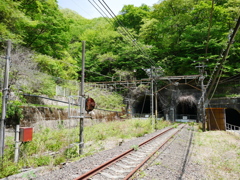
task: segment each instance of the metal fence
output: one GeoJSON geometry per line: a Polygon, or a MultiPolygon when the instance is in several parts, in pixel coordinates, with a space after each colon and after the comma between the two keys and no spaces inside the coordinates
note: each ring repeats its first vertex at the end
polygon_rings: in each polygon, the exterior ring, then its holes
{"type": "MultiPolygon", "coordinates": [[[[151,114],[149,113],[134,113],[133,112],[132,117],[137,118],[151,118],[151,114]]],[[[157,118],[161,118],[164,119],[164,115],[162,114],[158,114],[157,118]]],[[[154,117],[155,119],[155,114],[154,117]]]]}
{"type": "Polygon", "coordinates": [[[176,121],[183,122],[190,122],[188,121],[192,122],[196,122],[197,120],[197,115],[185,114],[177,114],[176,117],[176,121]]]}
{"type": "Polygon", "coordinates": [[[56,88],[56,96],[60,96],[67,97],[72,95],[76,95],[79,93],[77,92],[73,92],[68,88],[60,86],[57,85],[56,88]]]}
{"type": "MultiPolygon", "coordinates": [[[[73,90],[69,88],[56,85],[56,96],[61,96],[65,97],[78,95],[79,93],[79,85],[77,81],[76,82],[72,81],[70,82],[73,84],[71,85],[76,87],[75,90],[73,90]]],[[[107,90],[109,91],[112,91],[112,89],[106,85],[102,84],[95,84],[91,83],[87,83],[84,85],[85,89],[89,90],[90,89],[97,89],[95,88],[107,90]]]]}
{"type": "Polygon", "coordinates": [[[236,134],[240,135],[240,127],[238,126],[227,123],[226,124],[226,130],[230,132],[232,132],[236,134]]]}
{"type": "Polygon", "coordinates": [[[226,130],[229,130],[240,131],[240,127],[238,126],[227,123],[226,124],[226,130]]]}

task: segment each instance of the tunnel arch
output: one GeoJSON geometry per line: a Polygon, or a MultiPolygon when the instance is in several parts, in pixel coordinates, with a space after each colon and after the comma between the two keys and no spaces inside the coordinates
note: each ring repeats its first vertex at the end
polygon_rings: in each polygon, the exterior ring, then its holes
{"type": "MultiPolygon", "coordinates": [[[[133,114],[150,114],[151,112],[151,96],[149,95],[141,95],[143,96],[139,96],[133,104],[132,106],[132,110],[133,114]]],[[[157,106],[158,115],[161,114],[163,114],[163,112],[159,102],[159,99],[157,103],[158,108],[157,106]]],[[[154,104],[153,103],[154,107],[154,111],[155,109],[155,102],[153,102],[154,104]]]]}
{"type": "Polygon", "coordinates": [[[180,119],[182,119],[184,115],[189,120],[197,120],[197,106],[195,97],[191,95],[187,95],[189,96],[180,96],[177,102],[176,111],[176,115],[177,117],[175,118],[180,119]]]}
{"type": "Polygon", "coordinates": [[[232,108],[227,108],[225,109],[226,123],[231,124],[237,126],[239,126],[240,128],[240,113],[236,110],[232,108]]]}
{"type": "Polygon", "coordinates": [[[133,108],[133,112],[139,114],[150,114],[151,111],[150,106],[151,97],[147,95],[142,95],[144,96],[140,96],[134,104],[133,108]]]}
{"type": "Polygon", "coordinates": [[[197,108],[196,104],[192,104],[192,105],[188,103],[186,103],[180,102],[182,103],[178,103],[177,108],[177,114],[186,114],[193,115],[197,115],[197,108]]]}

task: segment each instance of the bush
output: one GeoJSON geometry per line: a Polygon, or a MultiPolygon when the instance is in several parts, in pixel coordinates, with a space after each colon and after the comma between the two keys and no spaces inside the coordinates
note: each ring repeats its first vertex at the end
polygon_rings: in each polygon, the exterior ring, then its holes
{"type": "Polygon", "coordinates": [[[22,104],[23,103],[17,100],[14,101],[9,101],[7,107],[7,114],[6,116],[8,120],[7,120],[6,124],[10,126],[11,125],[15,127],[16,125],[20,124],[20,121],[23,117],[23,113],[22,115],[23,109],[21,107],[22,104]]]}

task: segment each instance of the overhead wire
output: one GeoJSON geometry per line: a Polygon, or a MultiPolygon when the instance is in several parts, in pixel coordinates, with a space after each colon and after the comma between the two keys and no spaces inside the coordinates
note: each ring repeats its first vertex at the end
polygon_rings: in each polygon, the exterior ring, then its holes
{"type": "Polygon", "coordinates": [[[72,2],[78,6],[81,10],[87,14],[92,18],[93,18],[91,14],[90,14],[86,11],[80,6],[79,5],[78,3],[73,0],[71,0],[72,2]]]}
{"type": "MultiPolygon", "coordinates": [[[[119,26],[123,31],[120,33],[124,36],[129,38],[128,39],[132,42],[134,42],[134,38],[135,39],[132,34],[128,31],[122,23],[113,12],[105,2],[103,0],[104,4],[99,0],[100,3],[112,18],[119,26]]],[[[114,22],[113,25],[114,27],[114,22]]]]}
{"type": "Polygon", "coordinates": [[[108,19],[109,18],[108,15],[102,10],[102,8],[99,7],[99,5],[93,0],[94,4],[90,0],[88,0],[90,4],[102,15],[102,17],[104,17],[106,19],[106,21],[108,21],[110,24],[113,23],[108,19]],[[94,4],[96,4],[94,5],[94,4]],[[95,5],[97,5],[95,6],[95,5]],[[96,7],[96,6],[98,6],[96,7]],[[98,8],[100,8],[98,9],[98,8]],[[99,9],[101,9],[99,10],[99,9]],[[98,8],[97,8],[98,7],[98,8]],[[101,11],[100,11],[101,10],[101,11]],[[105,15],[105,16],[104,16],[105,15]],[[106,16],[106,17],[105,17],[106,16]]]}
{"type": "MultiPolygon", "coordinates": [[[[107,22],[113,26],[115,26],[113,21],[112,20],[100,6],[93,0],[94,4],[89,0],[88,0],[91,5],[105,18],[107,22]]],[[[118,32],[123,35],[123,37],[125,38],[127,37],[124,37],[123,31],[122,33],[121,30],[119,29],[116,30],[121,32],[118,32]]],[[[131,39],[126,39],[129,40],[131,41],[131,39]]]]}
{"type": "Polygon", "coordinates": [[[85,69],[85,71],[95,74],[105,77],[113,79],[116,79],[112,76],[113,77],[105,75],[104,75],[100,73],[95,72],[88,70],[85,69]]]}
{"type": "Polygon", "coordinates": [[[117,20],[117,22],[119,25],[120,26],[121,26],[128,35],[133,39],[135,38],[126,28],[123,24],[111,9],[105,2],[106,1],[102,0],[105,5],[105,6],[102,4],[100,0],[98,0],[100,3],[111,16],[112,18],[117,20]]]}
{"type": "MultiPolygon", "coordinates": [[[[112,12],[111,8],[109,11],[99,0],[100,3],[112,18],[113,19],[116,21],[121,29],[117,29],[117,30],[123,37],[127,41],[131,41],[129,42],[134,43],[135,40],[134,40],[130,38],[134,38],[133,35],[130,34],[121,22],[117,19],[117,22],[115,19],[117,18],[116,15],[112,12]],[[110,11],[113,13],[113,14],[110,13],[110,11]]],[[[114,23],[114,21],[109,18],[109,17],[105,11],[93,0],[93,4],[90,0],[88,0],[91,5],[105,18],[107,22],[113,26],[115,26],[114,23]]],[[[136,46],[136,42],[134,45],[136,46]]],[[[153,63],[150,65],[154,65],[153,63]]],[[[142,52],[143,54],[143,51],[142,52]]]]}
{"type": "MultiPolygon", "coordinates": [[[[148,61],[149,61],[151,66],[156,66],[156,65],[149,57],[149,56],[144,50],[138,43],[135,38],[127,29],[115,14],[112,10],[107,4],[104,0],[102,0],[102,2],[99,0],[98,0],[101,5],[105,10],[111,17],[113,20],[113,22],[116,22],[119,26],[121,29],[120,35],[121,33],[122,35],[122,36],[126,38],[127,37],[130,42],[133,43],[134,46],[138,48],[138,50],[140,50],[142,54],[144,54],[147,58],[148,56],[148,61]]],[[[98,9],[99,7],[103,12],[102,7],[101,9],[98,5],[98,9]]],[[[97,3],[93,0],[96,5],[97,3]]],[[[91,4],[93,4],[89,1],[91,0],[88,0],[91,4]]],[[[95,7],[94,5],[95,9],[97,9],[96,6],[95,7]]],[[[100,14],[104,17],[102,13],[100,14]]],[[[112,22],[110,23],[114,25],[112,22]]],[[[105,13],[104,13],[105,15],[107,14],[105,13]]]]}
{"type": "Polygon", "coordinates": [[[207,95],[207,97],[212,97],[209,99],[211,100],[215,92],[220,80],[221,74],[222,76],[223,69],[223,65],[227,58],[230,48],[231,44],[233,44],[234,39],[237,33],[240,26],[240,15],[239,17],[236,24],[233,32],[230,36],[230,37],[226,50],[225,49],[224,54],[219,65],[219,67],[215,76],[213,80],[213,82],[210,87],[210,89],[207,95]],[[210,93],[212,93],[211,96],[210,95],[210,93]],[[215,88],[214,86],[215,84],[215,88]]]}
{"type": "Polygon", "coordinates": [[[142,104],[142,109],[140,115],[142,115],[144,107],[145,107],[146,95],[145,93],[144,99],[143,106],[142,104]]]}
{"type": "Polygon", "coordinates": [[[235,81],[239,79],[240,81],[240,72],[239,74],[229,77],[220,81],[219,84],[222,84],[228,82],[235,81]]]}

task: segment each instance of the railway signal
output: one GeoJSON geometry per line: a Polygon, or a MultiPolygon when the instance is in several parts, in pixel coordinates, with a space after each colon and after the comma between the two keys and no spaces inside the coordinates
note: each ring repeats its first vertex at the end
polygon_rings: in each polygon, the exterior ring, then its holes
{"type": "Polygon", "coordinates": [[[85,102],[85,109],[87,112],[88,113],[94,109],[95,107],[95,103],[94,99],[90,98],[87,98],[85,102]]]}

